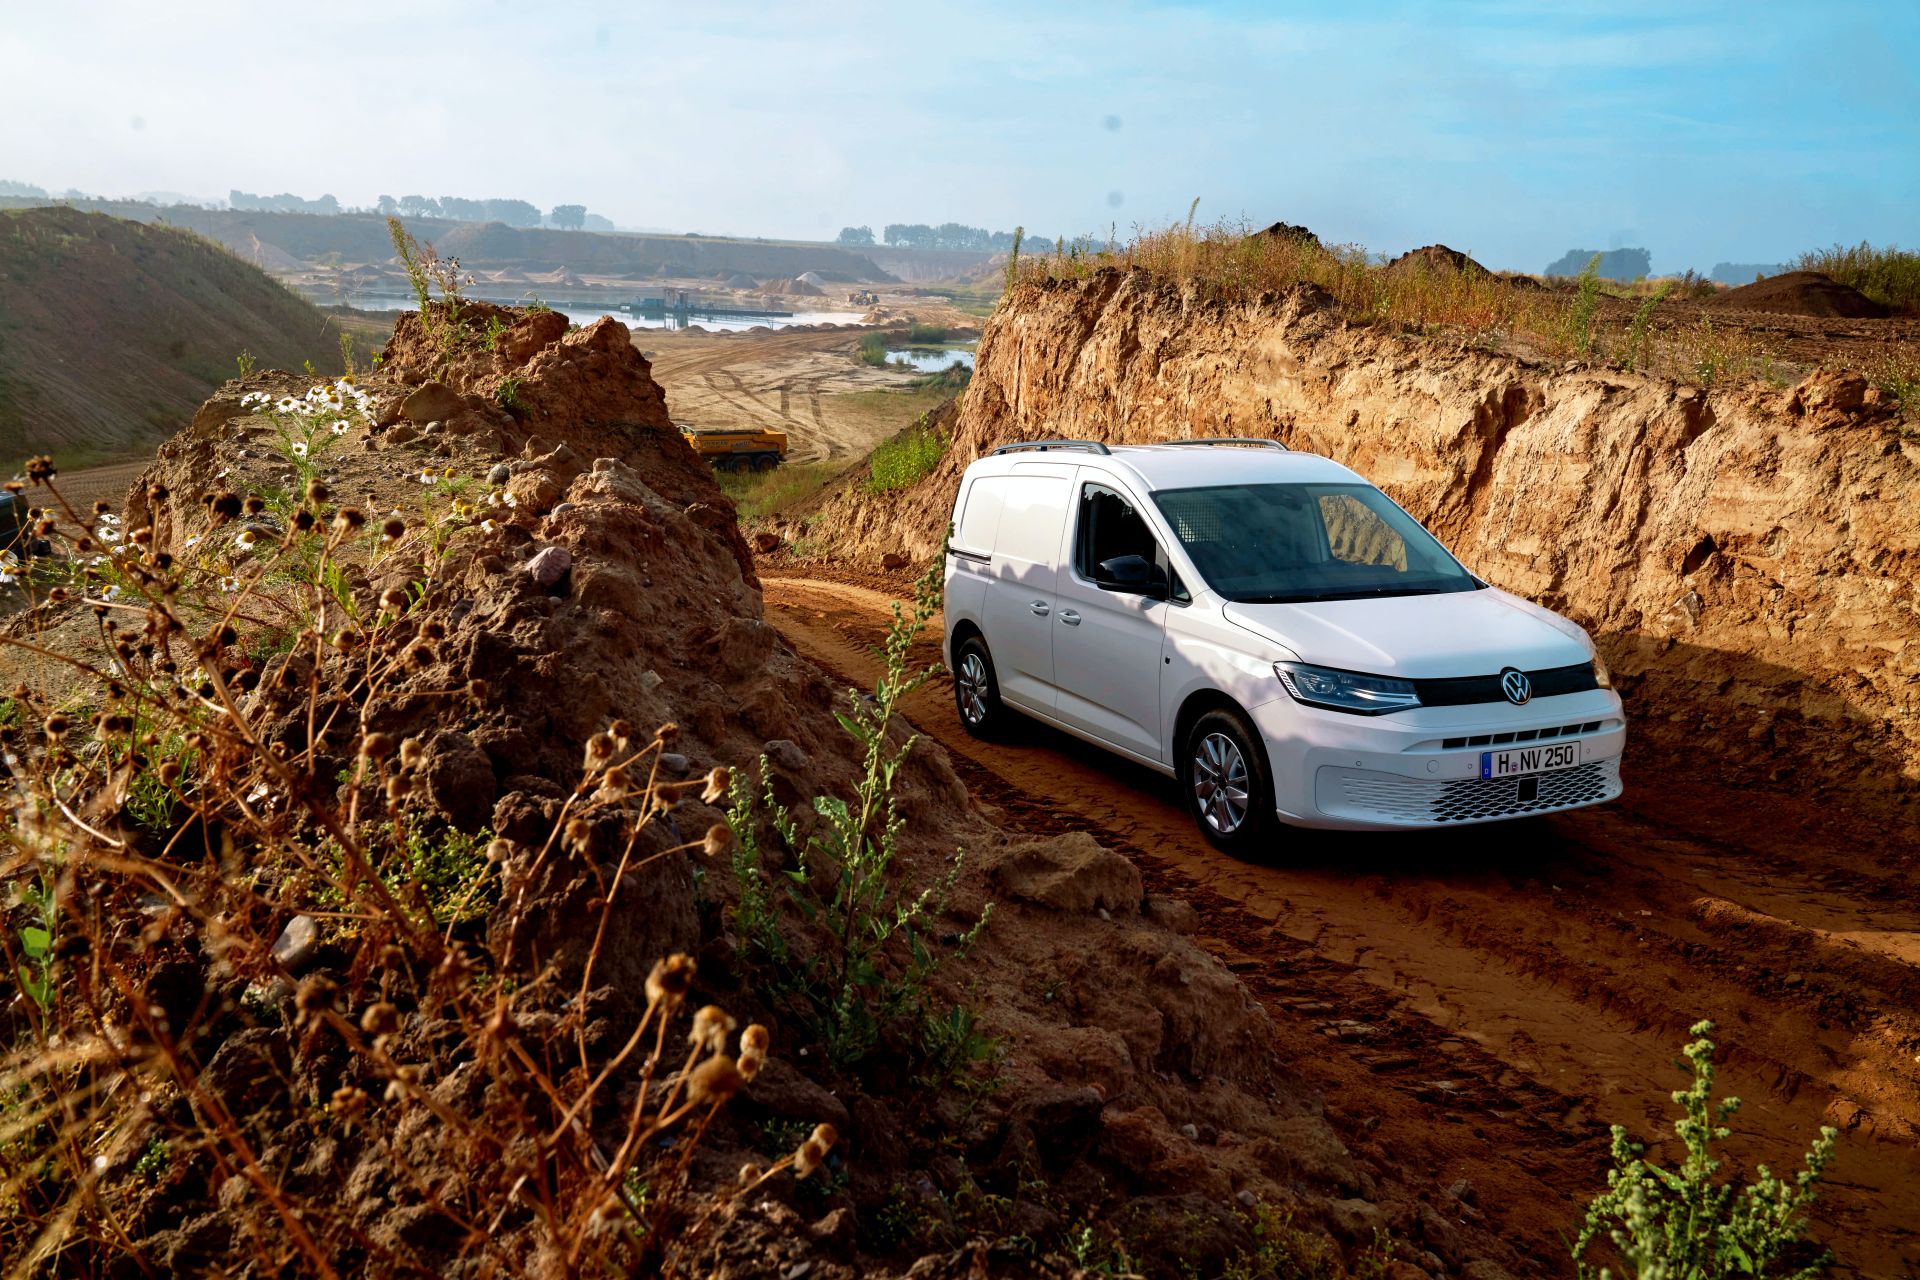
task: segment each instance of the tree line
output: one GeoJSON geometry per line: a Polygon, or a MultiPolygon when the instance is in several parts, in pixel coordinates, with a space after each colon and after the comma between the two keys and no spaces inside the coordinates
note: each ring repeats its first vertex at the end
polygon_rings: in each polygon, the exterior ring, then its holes
{"type": "MultiPolygon", "coordinates": [[[[987,252],[1006,251],[1014,245],[1014,232],[996,231],[950,222],[936,226],[925,224],[887,224],[882,233],[884,243],[891,247],[987,252]]],[[[871,247],[877,243],[872,227],[863,225],[843,227],[835,243],[851,247],[871,247]]]]}
{"type": "MultiPolygon", "coordinates": [[[[614,230],[611,220],[589,213],[583,204],[557,204],[544,217],[539,207],[524,200],[504,198],[474,199],[443,195],[437,198],[413,194],[396,197],[380,194],[372,211],[387,216],[445,219],[474,222],[501,222],[516,228],[552,227],[573,230],[614,230]]],[[[310,200],[290,193],[259,195],[234,189],[229,192],[229,207],[242,210],[334,215],[362,210],[344,209],[331,193],[310,200]]]]}

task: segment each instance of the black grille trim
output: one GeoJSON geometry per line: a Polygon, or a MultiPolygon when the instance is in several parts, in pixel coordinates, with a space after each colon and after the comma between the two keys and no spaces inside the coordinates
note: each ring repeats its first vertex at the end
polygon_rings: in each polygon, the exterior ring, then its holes
{"type": "MultiPolygon", "coordinates": [[[[1447,679],[1416,680],[1412,682],[1423,706],[1456,706],[1506,702],[1498,674],[1447,679]]],[[[1582,663],[1563,667],[1525,672],[1532,686],[1532,699],[1589,691],[1599,687],[1592,664],[1582,663]]]]}

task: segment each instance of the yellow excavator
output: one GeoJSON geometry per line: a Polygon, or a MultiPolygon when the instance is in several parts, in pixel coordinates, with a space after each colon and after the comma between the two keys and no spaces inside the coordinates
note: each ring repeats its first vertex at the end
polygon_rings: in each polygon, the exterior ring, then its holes
{"type": "Polygon", "coordinates": [[[788,449],[788,439],[784,432],[748,428],[732,429],[697,429],[683,425],[679,428],[693,450],[717,470],[738,472],[753,471],[769,471],[782,464],[788,449]]]}

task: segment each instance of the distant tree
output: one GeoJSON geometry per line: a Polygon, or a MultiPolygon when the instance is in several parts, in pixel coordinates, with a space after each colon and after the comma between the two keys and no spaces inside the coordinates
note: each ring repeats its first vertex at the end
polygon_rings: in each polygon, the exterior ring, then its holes
{"type": "Polygon", "coordinates": [[[883,231],[885,243],[891,246],[908,247],[932,247],[933,230],[925,224],[888,224],[883,231]]]}
{"type": "Polygon", "coordinates": [[[337,215],[341,212],[341,207],[336,197],[329,193],[323,195],[316,200],[306,202],[307,207],[304,211],[328,216],[337,215]]]}
{"type": "Polygon", "coordinates": [[[538,227],[542,218],[537,206],[523,200],[500,198],[489,198],[485,202],[487,219],[502,222],[515,227],[538,227]]]}
{"type": "Polygon", "coordinates": [[[0,196],[6,196],[43,199],[48,197],[47,191],[35,185],[16,181],[0,179],[0,196]]]}
{"type": "Polygon", "coordinates": [[[576,204],[565,204],[553,207],[549,216],[554,225],[563,229],[580,230],[584,224],[587,212],[584,205],[576,204]]]}
{"type": "Polygon", "coordinates": [[[616,227],[612,220],[602,215],[588,212],[584,220],[584,228],[591,231],[609,233],[616,231],[616,227]]]}
{"type": "Polygon", "coordinates": [[[874,233],[869,225],[843,227],[837,238],[837,243],[850,246],[872,246],[875,242],[874,233]]]}
{"type": "Polygon", "coordinates": [[[399,211],[399,204],[391,195],[382,195],[378,196],[375,209],[378,214],[388,217],[395,216],[399,211]]]}
{"type": "Polygon", "coordinates": [[[464,221],[485,221],[487,217],[485,205],[483,201],[444,195],[439,198],[440,215],[447,218],[464,221]]]}
{"type": "Polygon", "coordinates": [[[1577,276],[1597,253],[1600,259],[1596,272],[1600,278],[1618,281],[1630,281],[1651,275],[1651,254],[1645,248],[1622,248],[1606,251],[1574,249],[1549,265],[1545,273],[1550,276],[1577,276]]]}
{"type": "Polygon", "coordinates": [[[399,201],[399,210],[401,215],[409,217],[440,217],[441,211],[439,203],[429,197],[413,194],[402,196],[399,201]]]}

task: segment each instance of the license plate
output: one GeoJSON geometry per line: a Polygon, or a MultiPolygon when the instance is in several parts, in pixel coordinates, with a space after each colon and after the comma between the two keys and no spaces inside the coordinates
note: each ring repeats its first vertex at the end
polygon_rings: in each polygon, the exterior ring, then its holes
{"type": "Polygon", "coordinates": [[[1555,771],[1574,767],[1581,763],[1580,743],[1576,742],[1521,747],[1480,753],[1480,776],[1484,779],[1513,777],[1555,771]]]}

